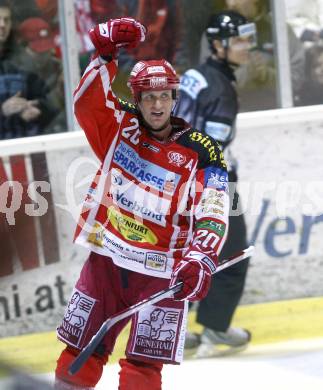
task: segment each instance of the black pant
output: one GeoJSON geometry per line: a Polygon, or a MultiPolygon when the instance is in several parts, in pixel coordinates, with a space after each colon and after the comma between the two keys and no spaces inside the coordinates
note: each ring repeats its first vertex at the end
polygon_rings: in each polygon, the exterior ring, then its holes
{"type": "MultiPolygon", "coordinates": [[[[213,275],[211,286],[208,294],[206,298],[200,302],[197,311],[197,322],[202,325],[217,331],[226,331],[230,325],[233,315],[242,295],[245,283],[249,261],[248,258],[218,273],[213,275]]],[[[220,261],[234,255],[247,247],[247,238],[245,221],[242,213],[241,215],[229,217],[229,229],[227,239],[221,252],[220,261]]],[[[234,194],[238,199],[238,193],[234,194]]]]}

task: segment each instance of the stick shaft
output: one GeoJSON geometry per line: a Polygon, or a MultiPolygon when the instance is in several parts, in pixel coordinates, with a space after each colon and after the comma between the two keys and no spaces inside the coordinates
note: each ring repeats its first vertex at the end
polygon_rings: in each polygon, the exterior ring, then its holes
{"type": "MultiPolygon", "coordinates": [[[[92,338],[86,347],[82,350],[69,367],[69,374],[73,375],[77,373],[93,353],[101,341],[112,326],[121,320],[126,318],[136,313],[145,307],[161,301],[161,300],[172,297],[175,293],[181,289],[182,281],[171,287],[163,290],[116,314],[108,318],[102,325],[97,333],[92,338]]],[[[250,247],[227,259],[221,262],[216,269],[216,273],[221,271],[251,256],[255,247],[251,246],[250,247]]]]}

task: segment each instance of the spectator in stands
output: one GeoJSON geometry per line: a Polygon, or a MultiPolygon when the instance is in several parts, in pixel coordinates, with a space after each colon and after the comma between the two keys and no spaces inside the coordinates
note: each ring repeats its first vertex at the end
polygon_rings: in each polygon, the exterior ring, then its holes
{"type": "Polygon", "coordinates": [[[319,45],[315,45],[307,50],[306,57],[306,68],[305,72],[306,76],[305,82],[301,91],[299,95],[299,99],[296,104],[300,106],[304,105],[308,105],[323,104],[323,46],[319,45]]]}
{"type": "Polygon", "coordinates": [[[18,51],[17,47],[14,43],[13,32],[12,11],[10,2],[6,0],[0,0],[0,106],[0,139],[6,139],[41,134],[44,127],[54,114],[51,110],[46,99],[46,91],[45,84],[39,77],[32,73],[21,70],[17,67],[14,61],[15,52],[18,51]]]}
{"type": "Polygon", "coordinates": [[[61,60],[55,56],[55,47],[54,34],[49,23],[41,18],[29,18],[20,24],[18,31],[24,47],[24,52],[20,51],[20,55],[15,58],[18,66],[29,72],[35,72],[45,82],[47,95],[47,101],[52,111],[56,113],[54,121],[49,124],[44,131],[47,133],[66,131],[67,125],[66,120],[63,73],[61,60]]]}
{"type": "Polygon", "coordinates": [[[24,70],[36,73],[46,82],[46,86],[51,89],[55,86],[58,77],[61,72],[61,62],[54,54],[55,47],[54,36],[50,26],[44,19],[36,17],[38,18],[29,18],[23,21],[19,26],[18,30],[20,39],[23,45],[25,50],[19,52],[15,59],[18,67],[23,67],[24,70]]]}
{"type": "Polygon", "coordinates": [[[25,0],[21,1],[17,0],[10,0],[12,11],[13,18],[18,25],[20,23],[27,18],[32,17],[36,17],[41,15],[38,7],[35,0],[25,0]]]}
{"type": "Polygon", "coordinates": [[[180,35],[181,16],[180,9],[178,2],[171,0],[155,0],[154,2],[146,0],[128,1],[130,0],[118,0],[118,4],[123,15],[127,16],[131,16],[141,21],[147,28],[149,33],[145,42],[137,48],[135,54],[136,60],[144,60],[152,58],[164,58],[170,62],[174,63],[175,54],[179,43],[180,35]]]}
{"type": "Polygon", "coordinates": [[[101,23],[106,21],[107,18],[115,18],[120,16],[121,12],[117,4],[117,0],[108,0],[110,1],[102,0],[90,0],[90,7],[92,18],[95,24],[101,23]]]}
{"type": "Polygon", "coordinates": [[[185,0],[181,0],[183,7],[183,17],[184,23],[182,24],[183,32],[183,42],[180,48],[186,70],[187,68],[194,67],[205,61],[209,54],[209,48],[207,40],[203,38],[201,46],[201,37],[203,36],[208,23],[209,16],[214,13],[225,9],[225,0],[201,0],[197,1],[185,0]],[[204,52],[201,55],[203,57],[200,61],[200,50],[204,52]]]}
{"type": "Polygon", "coordinates": [[[56,19],[58,19],[58,1],[56,0],[34,0],[35,3],[40,13],[42,18],[43,18],[49,23],[56,22],[56,19]]]}
{"type": "MultiPolygon", "coordinates": [[[[269,0],[226,0],[226,6],[230,9],[237,11],[256,24],[258,39],[257,37],[258,45],[257,49],[253,51],[249,63],[243,67],[240,67],[236,74],[241,101],[241,111],[246,111],[250,110],[276,108],[277,106],[275,95],[276,73],[274,57],[271,16],[270,11],[269,0]]],[[[288,32],[291,72],[293,91],[295,97],[300,90],[304,81],[305,57],[305,51],[301,41],[296,36],[291,27],[288,25],[288,32]]]]}

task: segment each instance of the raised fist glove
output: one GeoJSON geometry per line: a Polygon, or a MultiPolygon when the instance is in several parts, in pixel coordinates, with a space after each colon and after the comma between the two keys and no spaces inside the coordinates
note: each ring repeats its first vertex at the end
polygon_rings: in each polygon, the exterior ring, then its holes
{"type": "Polygon", "coordinates": [[[109,55],[116,57],[119,47],[134,48],[141,42],[145,40],[145,35],[147,31],[145,26],[144,26],[139,22],[132,18],[128,17],[116,19],[110,19],[108,22],[99,24],[89,31],[90,39],[97,50],[100,56],[105,57],[109,55]]]}
{"type": "Polygon", "coordinates": [[[180,261],[174,270],[172,274],[170,283],[170,287],[174,286],[177,282],[182,281],[183,283],[182,287],[180,291],[174,295],[174,300],[182,300],[187,299],[190,301],[198,301],[202,299],[206,296],[210,286],[211,282],[211,271],[207,264],[203,263],[202,261],[191,259],[185,259],[180,261]]]}

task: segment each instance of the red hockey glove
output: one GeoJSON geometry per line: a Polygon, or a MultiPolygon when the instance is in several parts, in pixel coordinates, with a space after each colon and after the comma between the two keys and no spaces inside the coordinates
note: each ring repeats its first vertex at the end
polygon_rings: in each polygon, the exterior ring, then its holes
{"type": "Polygon", "coordinates": [[[187,299],[190,301],[198,301],[202,299],[206,296],[210,286],[211,282],[211,272],[209,267],[204,263],[200,261],[191,259],[182,259],[178,264],[174,270],[172,274],[170,283],[170,287],[174,286],[177,282],[182,281],[183,285],[181,290],[173,296],[175,300],[182,300],[187,299]]]}
{"type": "Polygon", "coordinates": [[[89,35],[92,42],[99,54],[99,55],[104,57],[110,55],[116,57],[119,47],[134,48],[141,42],[145,40],[145,35],[147,31],[146,27],[134,19],[129,17],[126,17],[118,19],[111,19],[105,23],[99,24],[89,31],[89,35]]]}

